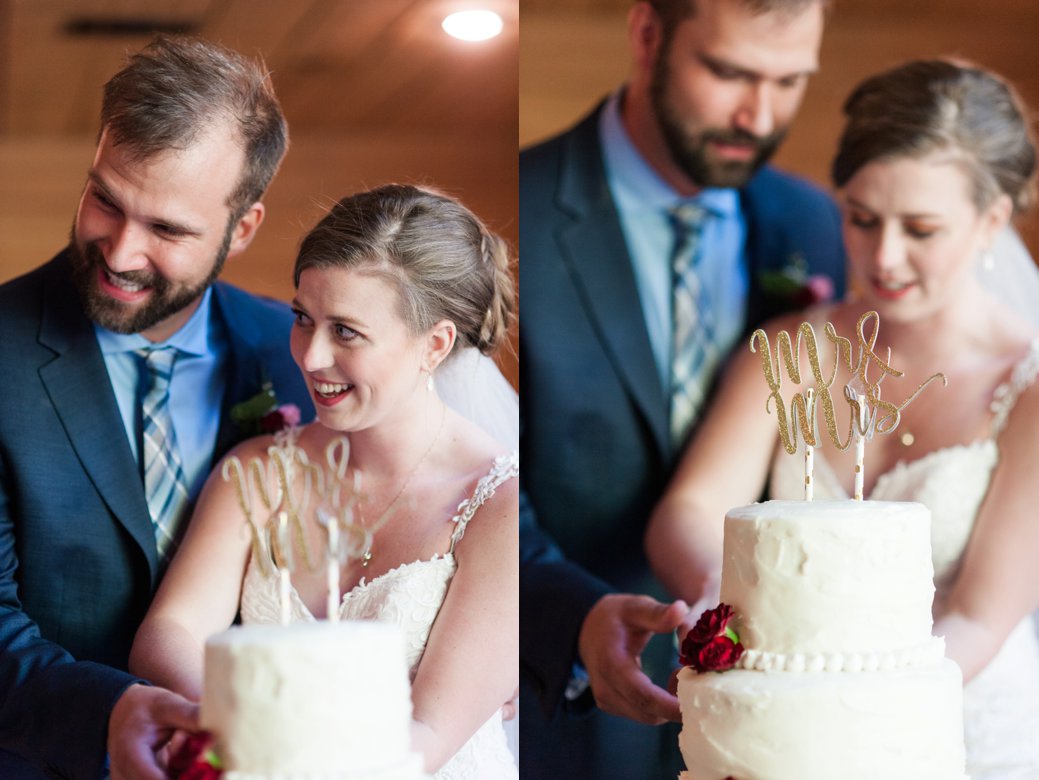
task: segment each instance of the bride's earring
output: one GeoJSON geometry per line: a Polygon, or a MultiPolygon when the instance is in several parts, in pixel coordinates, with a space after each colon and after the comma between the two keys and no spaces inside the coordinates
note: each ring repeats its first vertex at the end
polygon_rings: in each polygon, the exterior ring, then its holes
{"type": "Polygon", "coordinates": [[[987,272],[992,272],[995,268],[996,263],[994,254],[991,248],[986,248],[982,254],[981,263],[982,268],[987,272]]]}
{"type": "Polygon", "coordinates": [[[428,370],[427,375],[426,386],[427,392],[433,393],[434,388],[434,382],[432,372],[428,370]]]}

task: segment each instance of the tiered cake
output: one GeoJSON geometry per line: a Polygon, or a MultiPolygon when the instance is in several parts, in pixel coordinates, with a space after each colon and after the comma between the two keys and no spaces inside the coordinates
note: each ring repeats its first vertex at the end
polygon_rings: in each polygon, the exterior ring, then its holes
{"type": "Polygon", "coordinates": [[[687,768],[682,780],[835,780],[965,780],[960,668],[944,657],[944,641],[931,636],[933,588],[929,511],[918,503],[851,501],[772,501],[731,510],[725,518],[721,601],[733,607],[732,625],[744,650],[735,667],[723,672],[681,671],[677,688],[683,717],[680,746],[687,768]]]}
{"type": "Polygon", "coordinates": [[[421,757],[410,750],[411,701],[403,638],[397,626],[369,621],[335,623],[301,623],[290,626],[262,625],[235,627],[206,641],[204,687],[201,708],[201,724],[216,737],[215,748],[230,780],[416,780],[424,777],[421,757]]]}

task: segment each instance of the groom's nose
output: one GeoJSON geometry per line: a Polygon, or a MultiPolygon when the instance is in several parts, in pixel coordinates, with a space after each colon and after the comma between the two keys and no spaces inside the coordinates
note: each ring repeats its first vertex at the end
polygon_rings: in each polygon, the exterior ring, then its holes
{"type": "Polygon", "coordinates": [[[105,261],[111,271],[119,273],[144,269],[150,264],[146,248],[147,244],[139,233],[139,229],[128,220],[124,220],[120,226],[112,231],[107,242],[105,261]]]}

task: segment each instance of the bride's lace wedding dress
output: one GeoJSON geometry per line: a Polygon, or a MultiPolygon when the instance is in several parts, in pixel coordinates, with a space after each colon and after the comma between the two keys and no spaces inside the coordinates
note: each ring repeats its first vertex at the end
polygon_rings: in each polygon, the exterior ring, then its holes
{"type": "MultiPolygon", "coordinates": [[[[497,487],[518,475],[518,453],[498,457],[487,475],[479,481],[472,495],[460,504],[454,517],[444,519],[455,525],[449,548],[442,556],[403,564],[370,581],[363,580],[352,590],[343,595],[340,607],[340,618],[344,620],[378,620],[400,624],[405,634],[410,675],[413,680],[422,658],[429,635],[457,567],[454,550],[477,511],[494,493],[497,487]]],[[[516,765],[508,748],[500,710],[489,719],[433,777],[437,780],[506,780],[519,777],[516,765]]],[[[250,557],[243,584],[241,615],[243,623],[276,623],[280,620],[278,577],[266,576],[250,557]]],[[[290,589],[291,617],[293,622],[314,621],[313,617],[295,590],[290,589]]]]}
{"type": "MultiPolygon", "coordinates": [[[[879,478],[869,498],[873,500],[917,501],[930,508],[932,515],[932,554],[935,572],[936,600],[940,604],[954,582],[977,515],[999,457],[997,439],[1019,395],[1036,380],[1039,369],[1039,339],[994,394],[989,437],[969,444],[939,449],[911,462],[901,462],[879,478]]],[[[971,780],[1020,780],[1039,778],[1039,647],[1031,615],[1026,618],[1009,634],[997,656],[964,688],[964,717],[968,774],[971,780]]],[[[800,499],[804,494],[803,457],[791,456],[779,447],[772,465],[770,494],[775,498],[800,499]]],[[[816,449],[814,495],[818,498],[850,498],[830,466],[816,449]]]]}

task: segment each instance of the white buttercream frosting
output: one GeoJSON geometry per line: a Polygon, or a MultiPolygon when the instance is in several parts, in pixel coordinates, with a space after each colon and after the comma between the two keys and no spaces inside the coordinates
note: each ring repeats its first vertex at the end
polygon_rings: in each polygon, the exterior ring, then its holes
{"type": "Polygon", "coordinates": [[[679,742],[690,780],[719,780],[728,776],[751,780],[958,780],[965,777],[960,669],[952,662],[944,659],[938,665],[894,670],[881,673],[766,673],[739,670],[701,674],[685,668],[679,675],[678,692],[684,720],[679,742]]]}
{"type": "Polygon", "coordinates": [[[802,672],[807,671],[851,672],[864,671],[885,671],[913,666],[932,665],[940,662],[944,655],[944,639],[930,636],[923,644],[895,651],[879,651],[864,653],[799,653],[787,654],[751,649],[745,650],[736,667],[749,670],[802,672]]]}
{"type": "Polygon", "coordinates": [[[410,750],[411,697],[403,636],[398,626],[370,621],[349,621],[338,623],[299,623],[291,626],[259,625],[235,627],[206,641],[204,684],[200,718],[202,727],[216,735],[216,748],[230,780],[415,780],[423,777],[421,758],[410,750]]]}
{"type": "Polygon", "coordinates": [[[934,586],[930,550],[930,514],[920,503],[845,501],[771,501],[731,510],[725,518],[721,600],[736,609],[735,627],[746,649],[785,655],[812,655],[895,653],[926,644],[931,634],[934,586]]]}

